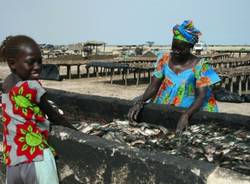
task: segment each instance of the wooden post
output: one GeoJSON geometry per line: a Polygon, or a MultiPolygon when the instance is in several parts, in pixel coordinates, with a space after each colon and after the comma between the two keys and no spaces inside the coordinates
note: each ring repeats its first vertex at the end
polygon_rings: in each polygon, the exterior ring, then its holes
{"type": "Polygon", "coordinates": [[[230,90],[232,92],[234,92],[233,83],[235,83],[237,81],[237,77],[233,76],[232,78],[232,82],[230,90]]]}
{"type": "Polygon", "coordinates": [[[59,73],[59,76],[61,76],[60,71],[60,65],[56,65],[57,69],[59,73]]]}
{"type": "Polygon", "coordinates": [[[67,78],[70,79],[71,79],[71,66],[69,65],[67,65],[67,78]]]}
{"type": "Polygon", "coordinates": [[[224,76],[222,82],[223,80],[222,85],[222,87],[225,88],[227,84],[229,84],[230,83],[229,78],[225,77],[224,76]]]}
{"type": "Polygon", "coordinates": [[[89,72],[89,67],[85,67],[87,72],[87,78],[89,78],[90,77],[89,72]]]}
{"type": "Polygon", "coordinates": [[[105,68],[104,68],[106,78],[108,74],[107,71],[109,69],[105,68]]]}
{"type": "Polygon", "coordinates": [[[125,86],[127,86],[127,79],[128,69],[126,68],[124,68],[124,73],[123,71],[124,74],[125,86]]]}
{"type": "Polygon", "coordinates": [[[81,78],[80,67],[80,65],[77,65],[77,70],[78,78],[81,78]]]}
{"type": "Polygon", "coordinates": [[[140,70],[137,70],[137,79],[136,86],[140,85],[139,84],[140,76],[140,70]]]}
{"type": "Polygon", "coordinates": [[[230,78],[230,92],[233,92],[233,80],[234,79],[230,78]]]}
{"type": "Polygon", "coordinates": [[[242,81],[244,78],[244,76],[240,76],[239,79],[239,86],[238,93],[241,97],[242,93],[242,81]]]}
{"type": "Polygon", "coordinates": [[[151,74],[149,69],[148,71],[148,75],[149,83],[151,83],[151,74]]]}
{"type": "Polygon", "coordinates": [[[99,74],[98,67],[96,67],[96,77],[99,77],[99,74]]]}
{"type": "Polygon", "coordinates": [[[247,94],[248,94],[248,90],[249,80],[249,76],[247,74],[246,79],[245,87],[246,93],[247,94]]]}
{"type": "Polygon", "coordinates": [[[124,80],[124,78],[125,72],[124,74],[125,70],[124,68],[121,68],[120,73],[122,76],[122,80],[124,80]]]}
{"type": "Polygon", "coordinates": [[[112,86],[113,83],[113,80],[114,68],[111,68],[110,81],[112,86]]]}
{"type": "Polygon", "coordinates": [[[131,69],[127,68],[126,69],[126,77],[125,75],[126,79],[125,77],[126,83],[126,87],[127,85],[127,79],[130,72],[129,70],[131,69]]]}

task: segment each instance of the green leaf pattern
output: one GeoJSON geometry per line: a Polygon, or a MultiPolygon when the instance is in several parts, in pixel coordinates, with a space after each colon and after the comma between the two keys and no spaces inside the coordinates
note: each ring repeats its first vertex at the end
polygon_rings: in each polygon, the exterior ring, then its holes
{"type": "Polygon", "coordinates": [[[183,98],[185,93],[185,83],[184,81],[178,89],[177,95],[179,98],[181,102],[183,98]]]}

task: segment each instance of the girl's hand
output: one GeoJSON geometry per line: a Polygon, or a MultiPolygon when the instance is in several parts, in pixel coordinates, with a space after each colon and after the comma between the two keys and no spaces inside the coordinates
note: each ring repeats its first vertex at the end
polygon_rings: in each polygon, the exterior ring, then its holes
{"type": "Polygon", "coordinates": [[[183,131],[183,129],[184,129],[188,126],[189,116],[188,114],[184,113],[183,113],[180,118],[177,125],[176,132],[177,135],[181,135],[183,131]]]}
{"type": "Polygon", "coordinates": [[[39,106],[43,112],[47,115],[49,120],[54,124],[56,125],[60,125],[70,128],[74,130],[77,130],[73,125],[66,120],[64,116],[63,116],[58,112],[59,111],[55,109],[47,99],[46,94],[44,94],[41,98],[39,105],[39,106]]]}

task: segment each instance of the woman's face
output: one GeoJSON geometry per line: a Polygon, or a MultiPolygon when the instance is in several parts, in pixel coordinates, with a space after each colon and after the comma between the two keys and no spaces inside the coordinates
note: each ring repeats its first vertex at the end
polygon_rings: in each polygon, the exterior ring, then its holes
{"type": "Polygon", "coordinates": [[[184,59],[191,53],[191,49],[193,47],[189,44],[185,42],[178,40],[173,40],[172,45],[171,52],[171,56],[176,59],[184,59]]]}
{"type": "Polygon", "coordinates": [[[27,46],[23,45],[20,49],[21,50],[18,54],[16,58],[12,68],[19,77],[23,80],[27,80],[38,79],[40,75],[41,71],[42,61],[41,53],[39,47],[36,45],[31,45],[27,46]]]}

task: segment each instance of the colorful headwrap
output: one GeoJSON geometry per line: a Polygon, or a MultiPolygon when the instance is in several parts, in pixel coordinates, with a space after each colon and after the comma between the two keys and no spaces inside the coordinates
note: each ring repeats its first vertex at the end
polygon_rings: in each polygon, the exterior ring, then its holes
{"type": "Polygon", "coordinates": [[[173,32],[174,36],[173,38],[178,40],[182,40],[182,41],[190,43],[194,45],[198,42],[198,39],[201,34],[201,32],[193,26],[193,22],[190,20],[186,20],[180,25],[178,25],[178,24],[173,27],[173,32]]]}

